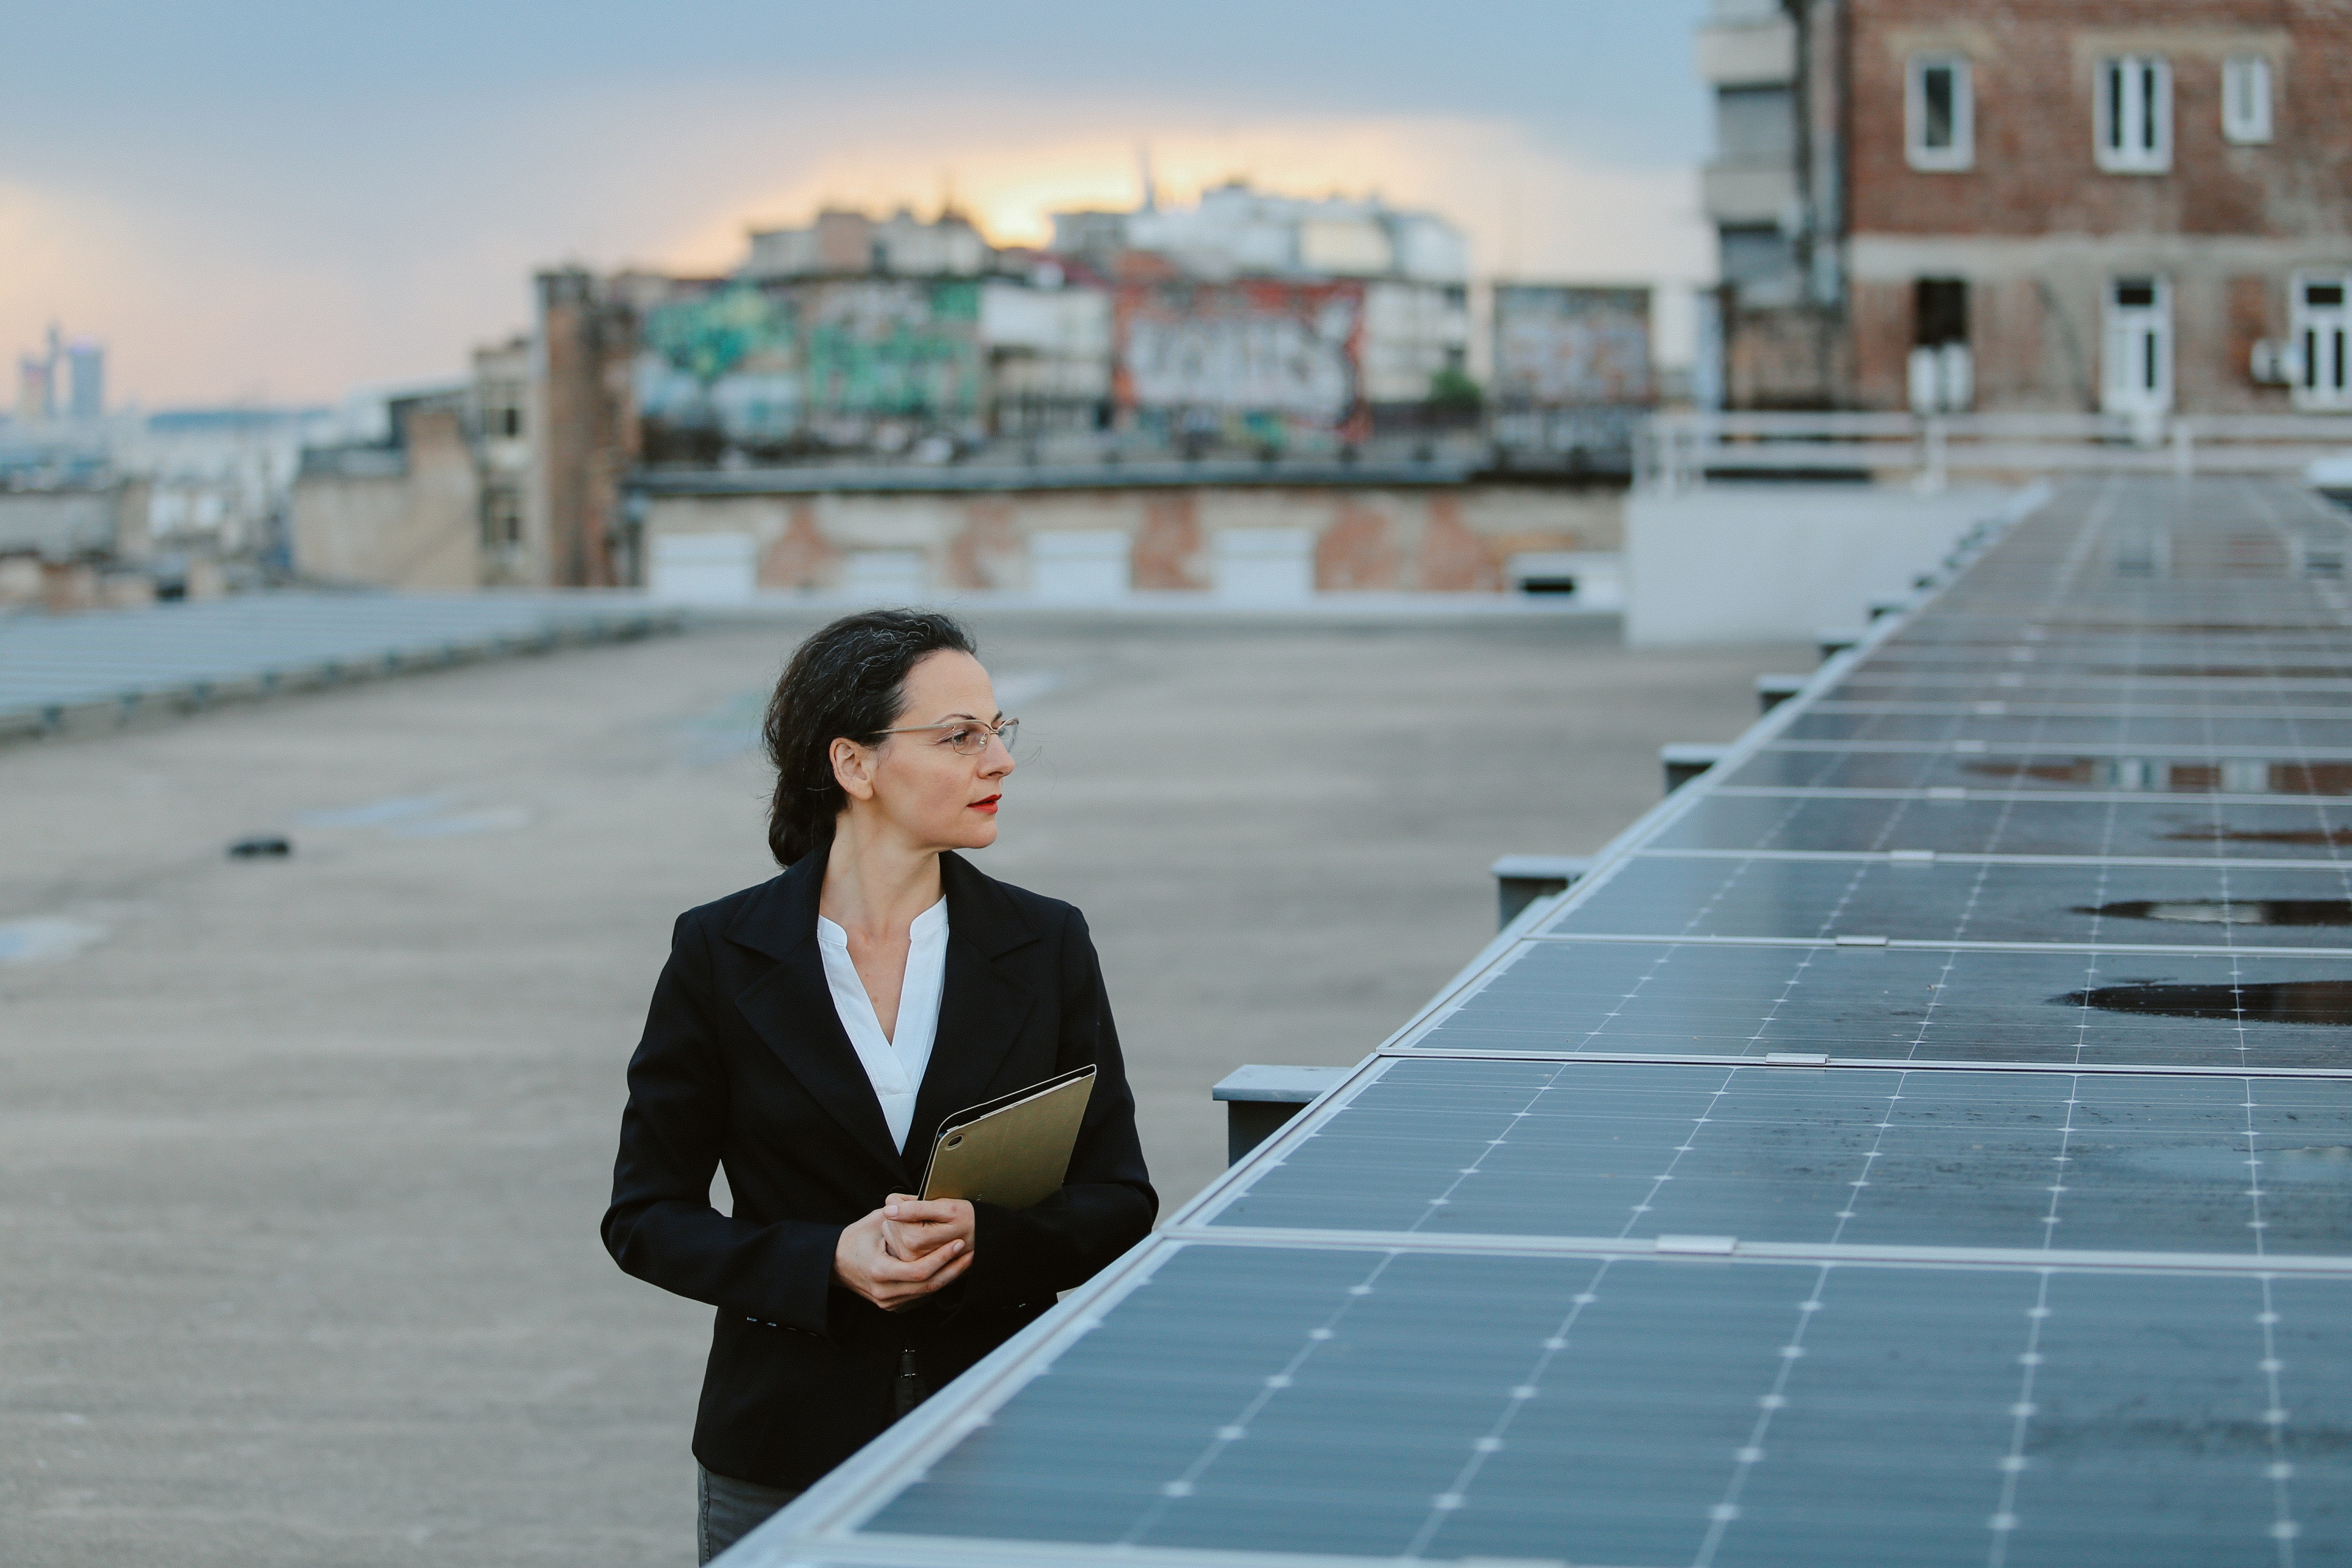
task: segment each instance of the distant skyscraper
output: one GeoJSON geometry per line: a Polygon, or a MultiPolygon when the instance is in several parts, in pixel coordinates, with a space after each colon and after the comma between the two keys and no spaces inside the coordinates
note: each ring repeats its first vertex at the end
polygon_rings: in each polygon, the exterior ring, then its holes
{"type": "MultiPolygon", "coordinates": [[[[65,354],[69,373],[69,414],[74,420],[98,420],[105,413],[104,383],[104,348],[92,338],[78,338],[66,346],[65,354]]],[[[54,400],[55,391],[53,380],[51,393],[54,400]]]]}
{"type": "Polygon", "coordinates": [[[19,378],[16,414],[20,422],[36,423],[50,418],[53,405],[51,366],[49,361],[40,356],[26,355],[19,358],[19,378]]]}

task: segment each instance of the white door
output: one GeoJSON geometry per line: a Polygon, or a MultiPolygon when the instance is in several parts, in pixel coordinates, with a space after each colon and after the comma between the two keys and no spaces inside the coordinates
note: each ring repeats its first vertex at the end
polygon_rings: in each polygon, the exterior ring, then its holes
{"type": "Polygon", "coordinates": [[[843,595],[860,603],[888,606],[901,606],[918,603],[926,595],[927,561],[921,551],[870,550],[848,552],[844,562],[842,586],[843,595]]]}
{"type": "Polygon", "coordinates": [[[1222,600],[1256,604],[1304,602],[1312,598],[1315,584],[1314,534],[1305,528],[1226,528],[1214,534],[1213,554],[1215,592],[1222,600]]]}
{"type": "Polygon", "coordinates": [[[2168,414],[2173,405],[2173,344],[2168,285],[2162,278],[2137,276],[2114,279],[2109,285],[2105,315],[2104,408],[2107,413],[2142,416],[2168,414]]]}
{"type": "Polygon", "coordinates": [[[714,605],[748,603],[756,594],[757,541],[751,535],[726,533],[658,533],[653,538],[648,586],[652,598],[669,603],[714,605]]]}
{"type": "Polygon", "coordinates": [[[2352,309],[2347,309],[2347,280],[2344,276],[2302,276],[2294,280],[2293,341],[2296,358],[2293,378],[2294,405],[2299,408],[2320,410],[2352,408],[2352,382],[2347,382],[2348,331],[2352,331],[2352,309]]]}
{"type": "Polygon", "coordinates": [[[1118,600],[1131,590],[1130,546],[1127,534],[1118,530],[1053,530],[1032,534],[1028,542],[1033,592],[1040,598],[1062,603],[1098,603],[1118,600]]]}

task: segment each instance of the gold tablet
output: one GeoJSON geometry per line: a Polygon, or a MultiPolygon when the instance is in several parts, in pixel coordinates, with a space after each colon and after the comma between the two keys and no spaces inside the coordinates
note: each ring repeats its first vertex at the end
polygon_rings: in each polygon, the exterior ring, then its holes
{"type": "Polygon", "coordinates": [[[926,1200],[957,1198],[992,1203],[1012,1209],[1026,1208],[1061,1189],[1095,1079],[1097,1068],[1089,1065],[953,1114],[943,1121],[930,1153],[919,1196],[926,1200]]]}

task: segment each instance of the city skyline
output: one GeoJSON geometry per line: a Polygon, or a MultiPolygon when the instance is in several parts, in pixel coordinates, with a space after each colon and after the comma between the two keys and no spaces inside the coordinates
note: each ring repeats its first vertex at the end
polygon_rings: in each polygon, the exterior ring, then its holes
{"type": "Polygon", "coordinates": [[[616,5],[482,18],[429,4],[404,14],[406,25],[253,9],[202,26],[139,4],[37,18],[7,67],[9,151],[0,157],[0,241],[13,259],[0,299],[0,337],[24,346],[61,316],[107,341],[116,397],[146,403],[334,400],[351,386],[449,374],[469,348],[526,324],[530,270],[562,261],[722,271],[740,258],[747,228],[800,220],[824,203],[933,211],[948,193],[1000,244],[1039,243],[1052,207],[1134,201],[1139,148],[1148,147],[1164,202],[1236,175],[1297,195],[1340,189],[1443,212],[1469,233],[1479,274],[1699,282],[1713,262],[1694,186],[1706,118],[1688,65],[1696,0],[1654,7],[1486,4],[1452,14],[1443,28],[1314,5],[1267,16],[1212,5],[1176,37],[1137,22],[1067,29],[1039,7],[1013,7],[983,25],[944,7],[916,7],[902,36],[873,38],[841,18],[704,5],[678,23],[616,5]],[[45,56],[105,63],[102,86],[26,68],[45,56]],[[432,47],[462,28],[464,49],[432,47]]]}

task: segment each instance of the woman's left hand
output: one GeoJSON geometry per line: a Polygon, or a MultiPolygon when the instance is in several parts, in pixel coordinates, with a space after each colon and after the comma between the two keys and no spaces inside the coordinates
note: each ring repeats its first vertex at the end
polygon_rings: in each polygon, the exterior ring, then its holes
{"type": "Polygon", "coordinates": [[[974,1238],[975,1216],[971,1202],[960,1199],[923,1201],[910,1194],[891,1194],[883,1209],[885,1244],[893,1255],[904,1260],[919,1260],[951,1241],[962,1241],[965,1253],[971,1252],[974,1238]]]}

